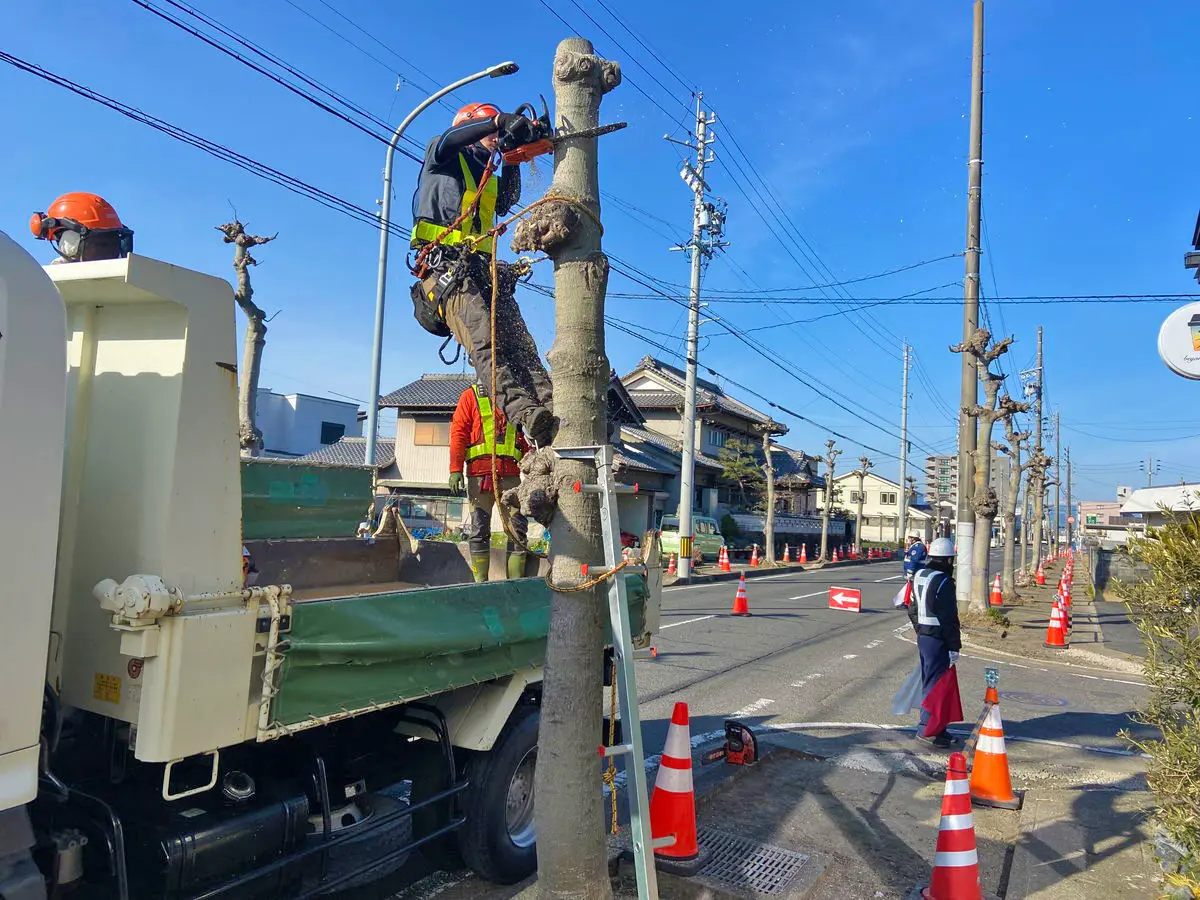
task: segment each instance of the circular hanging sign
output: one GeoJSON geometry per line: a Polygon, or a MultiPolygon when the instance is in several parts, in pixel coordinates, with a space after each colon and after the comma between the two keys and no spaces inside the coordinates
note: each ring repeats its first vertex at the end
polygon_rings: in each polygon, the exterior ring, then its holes
{"type": "Polygon", "coordinates": [[[1158,339],[1158,350],[1161,358],[1172,371],[1183,377],[1194,380],[1200,380],[1200,302],[1186,305],[1172,312],[1161,326],[1158,339]]]}

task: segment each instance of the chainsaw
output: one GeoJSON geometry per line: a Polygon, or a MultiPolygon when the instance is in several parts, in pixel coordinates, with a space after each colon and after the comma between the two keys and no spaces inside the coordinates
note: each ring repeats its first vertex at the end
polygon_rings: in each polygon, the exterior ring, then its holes
{"type": "Polygon", "coordinates": [[[570,139],[595,138],[625,128],[627,123],[621,122],[568,132],[556,131],[552,124],[547,102],[544,95],[540,95],[543,113],[539,116],[531,103],[524,103],[515,110],[513,114],[524,114],[533,124],[533,139],[520,145],[515,144],[510,135],[501,135],[499,149],[506,164],[517,164],[527,162],[538,156],[553,152],[558,143],[570,139]]]}
{"type": "Polygon", "coordinates": [[[723,761],[728,764],[742,766],[755,764],[759,758],[757,738],[748,726],[734,720],[726,720],[724,724],[725,728],[725,745],[702,756],[701,764],[705,765],[723,761]]]}

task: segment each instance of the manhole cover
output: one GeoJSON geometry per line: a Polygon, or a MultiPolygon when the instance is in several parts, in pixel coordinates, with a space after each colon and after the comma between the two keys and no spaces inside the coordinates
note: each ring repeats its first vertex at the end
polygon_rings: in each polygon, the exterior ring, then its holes
{"type": "Polygon", "coordinates": [[[747,889],[759,894],[784,894],[809,860],[809,856],[774,846],[732,836],[712,829],[702,828],[699,835],[699,843],[711,852],[711,858],[698,875],[733,889],[747,889]]]}
{"type": "Polygon", "coordinates": [[[1014,702],[1019,704],[1044,707],[1065,707],[1070,704],[1066,699],[1038,693],[1000,691],[1000,699],[1014,702]]]}

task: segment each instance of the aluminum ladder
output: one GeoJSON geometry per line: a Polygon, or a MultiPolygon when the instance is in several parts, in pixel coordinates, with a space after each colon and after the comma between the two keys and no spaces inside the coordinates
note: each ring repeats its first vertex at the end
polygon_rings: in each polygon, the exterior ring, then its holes
{"type": "MultiPolygon", "coordinates": [[[[652,837],[645,763],[634,666],[635,658],[649,658],[651,651],[637,651],[633,647],[624,572],[645,572],[645,565],[627,565],[617,577],[607,579],[609,616],[613,638],[613,650],[618,689],[623,744],[601,749],[605,757],[621,756],[625,763],[627,800],[630,814],[630,827],[639,900],[659,900],[653,853],[656,844],[652,837]]],[[[574,483],[574,491],[599,495],[600,516],[606,568],[598,571],[593,567],[586,574],[596,576],[610,571],[622,562],[621,534],[616,499],[619,494],[637,494],[637,486],[617,485],[613,473],[613,448],[609,445],[554,448],[557,457],[594,463],[596,470],[597,484],[574,483]]],[[[667,846],[674,842],[674,836],[661,838],[657,846],[667,846]]]]}

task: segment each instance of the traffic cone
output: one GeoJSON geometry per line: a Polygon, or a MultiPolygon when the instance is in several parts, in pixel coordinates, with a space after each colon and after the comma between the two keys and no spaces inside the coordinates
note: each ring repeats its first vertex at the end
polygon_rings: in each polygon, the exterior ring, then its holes
{"type": "Polygon", "coordinates": [[[750,616],[747,599],[746,581],[744,571],[740,577],[739,585],[737,589],[731,614],[735,616],[750,616]]]}
{"type": "Polygon", "coordinates": [[[1046,584],[1044,569],[1042,563],[1039,562],[1036,574],[1036,584],[1041,586],[1046,584]]]}
{"type": "Polygon", "coordinates": [[[677,567],[677,555],[673,553],[670,557],[667,572],[668,575],[677,575],[678,570],[677,567]]]}
{"type": "Polygon", "coordinates": [[[839,562],[837,547],[833,547],[831,561],[834,562],[839,562]]]}
{"type": "Polygon", "coordinates": [[[977,851],[965,757],[961,752],[954,752],[949,758],[931,882],[922,892],[923,900],[982,900],[977,851]]]}
{"type": "Polygon", "coordinates": [[[1069,646],[1065,638],[1065,625],[1059,605],[1055,603],[1052,610],[1044,643],[1044,647],[1055,649],[1065,649],[1069,646]]]}
{"type": "Polygon", "coordinates": [[[790,545],[785,544],[784,553],[783,552],[782,562],[787,563],[791,563],[790,556],[790,545]]]}
{"type": "MultiPolygon", "coordinates": [[[[976,805],[1013,810],[1022,809],[1023,793],[1014,792],[1012,788],[1002,724],[998,703],[990,700],[985,718],[981,726],[973,757],[969,784],[972,803],[976,805]]],[[[989,687],[989,694],[995,690],[989,687]]]]}
{"type": "Polygon", "coordinates": [[[798,561],[801,563],[808,563],[807,549],[806,548],[807,546],[805,542],[800,545],[800,549],[798,561]]]}
{"type": "Polygon", "coordinates": [[[688,706],[683,702],[676,702],[674,709],[650,802],[651,831],[653,840],[675,838],[666,846],[654,846],[654,856],[657,867],[676,874],[689,875],[699,870],[707,860],[699,848],[692,766],[688,706]]]}
{"type": "Polygon", "coordinates": [[[758,567],[760,563],[758,549],[758,545],[754,543],[751,557],[749,563],[750,567],[758,567]]]}
{"type": "Polygon", "coordinates": [[[1003,601],[1001,581],[1001,577],[998,573],[994,579],[989,598],[989,606],[998,607],[1003,605],[1003,601]]]}
{"type": "Polygon", "coordinates": [[[719,555],[719,567],[722,572],[730,572],[731,570],[728,551],[728,547],[722,546],[719,555]]]}

